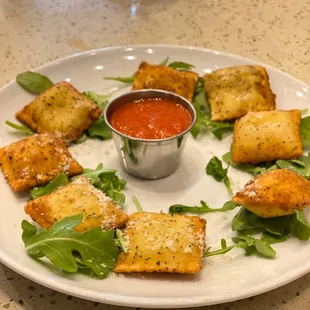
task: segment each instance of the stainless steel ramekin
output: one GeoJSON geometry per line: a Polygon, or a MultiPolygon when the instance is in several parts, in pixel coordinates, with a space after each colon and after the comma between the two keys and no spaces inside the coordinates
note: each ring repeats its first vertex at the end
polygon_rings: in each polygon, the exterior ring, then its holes
{"type": "Polygon", "coordinates": [[[134,91],[124,94],[112,100],[107,106],[104,113],[104,117],[107,124],[110,127],[121,164],[126,172],[134,176],[145,179],[155,179],[162,178],[171,174],[177,169],[180,163],[182,154],[189,132],[194,125],[196,120],[196,113],[194,108],[190,102],[184,98],[176,94],[167,91],[150,89],[134,91]],[[187,108],[190,113],[192,118],[192,122],[188,129],[181,133],[170,138],[162,139],[141,139],[128,136],[118,131],[111,126],[109,119],[114,110],[123,104],[142,99],[148,99],[151,98],[161,98],[170,100],[182,105],[187,108]]]}

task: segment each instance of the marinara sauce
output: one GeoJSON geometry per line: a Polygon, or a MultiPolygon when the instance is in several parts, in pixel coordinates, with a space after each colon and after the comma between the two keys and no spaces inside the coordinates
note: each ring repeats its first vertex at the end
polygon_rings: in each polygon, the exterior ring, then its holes
{"type": "Polygon", "coordinates": [[[109,120],[113,128],[124,134],[135,138],[146,139],[162,139],[175,136],[189,128],[192,121],[191,113],[182,105],[166,99],[158,98],[150,98],[126,103],[117,108],[111,115],[109,120]]]}

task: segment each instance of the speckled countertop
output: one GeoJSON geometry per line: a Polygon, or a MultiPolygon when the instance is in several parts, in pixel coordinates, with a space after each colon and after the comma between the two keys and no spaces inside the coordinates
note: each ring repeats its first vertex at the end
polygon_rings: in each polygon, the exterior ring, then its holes
{"type": "MultiPolygon", "coordinates": [[[[17,73],[34,68],[52,60],[78,52],[110,45],[157,43],[190,45],[210,48],[242,55],[264,62],[283,70],[310,84],[310,1],[302,0],[180,0],[140,0],[133,1],[115,0],[0,0],[0,86],[13,79],[17,73]]],[[[47,289],[28,280],[0,265],[0,309],[56,309],[60,310],[69,309],[83,310],[98,309],[125,309],[82,300],[47,289]]],[[[271,292],[250,299],[218,306],[205,307],[209,310],[220,309],[225,310],[310,309],[310,274],[292,283],[271,292]]]]}

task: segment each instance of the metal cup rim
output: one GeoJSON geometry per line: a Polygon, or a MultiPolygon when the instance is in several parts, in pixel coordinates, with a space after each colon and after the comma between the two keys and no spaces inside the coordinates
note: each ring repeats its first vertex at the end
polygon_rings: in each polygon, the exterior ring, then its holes
{"type": "Polygon", "coordinates": [[[125,93],[116,97],[108,103],[104,111],[104,119],[109,128],[115,133],[124,138],[145,143],[151,143],[168,142],[182,137],[188,133],[192,129],[196,122],[197,115],[194,107],[190,101],[183,97],[175,93],[169,91],[154,89],[144,89],[140,90],[136,90],[125,93]],[[158,139],[145,139],[132,137],[122,133],[115,129],[110,123],[107,115],[109,110],[113,104],[117,101],[131,94],[146,93],[148,92],[153,93],[157,93],[159,98],[164,96],[160,95],[169,95],[178,98],[184,102],[191,111],[192,121],[191,125],[185,130],[177,135],[168,138],[158,139]]]}

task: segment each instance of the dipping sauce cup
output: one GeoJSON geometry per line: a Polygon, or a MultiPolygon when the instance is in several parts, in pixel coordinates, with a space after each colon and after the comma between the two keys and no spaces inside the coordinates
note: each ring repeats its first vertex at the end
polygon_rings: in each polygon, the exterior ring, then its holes
{"type": "Polygon", "coordinates": [[[148,89],[129,92],[112,100],[107,106],[104,113],[104,117],[107,124],[110,127],[121,164],[124,169],[128,174],[144,179],[155,179],[162,178],[171,174],[179,167],[183,150],[190,131],[194,125],[196,120],[196,113],[194,108],[190,102],[184,98],[176,94],[167,91],[148,89]],[[178,105],[182,105],[189,113],[191,117],[191,121],[188,127],[183,131],[175,135],[168,138],[150,139],[132,137],[121,132],[114,128],[111,123],[111,117],[116,110],[126,103],[139,102],[143,104],[144,99],[146,101],[151,99],[158,100],[164,100],[172,102],[178,105]]]}

